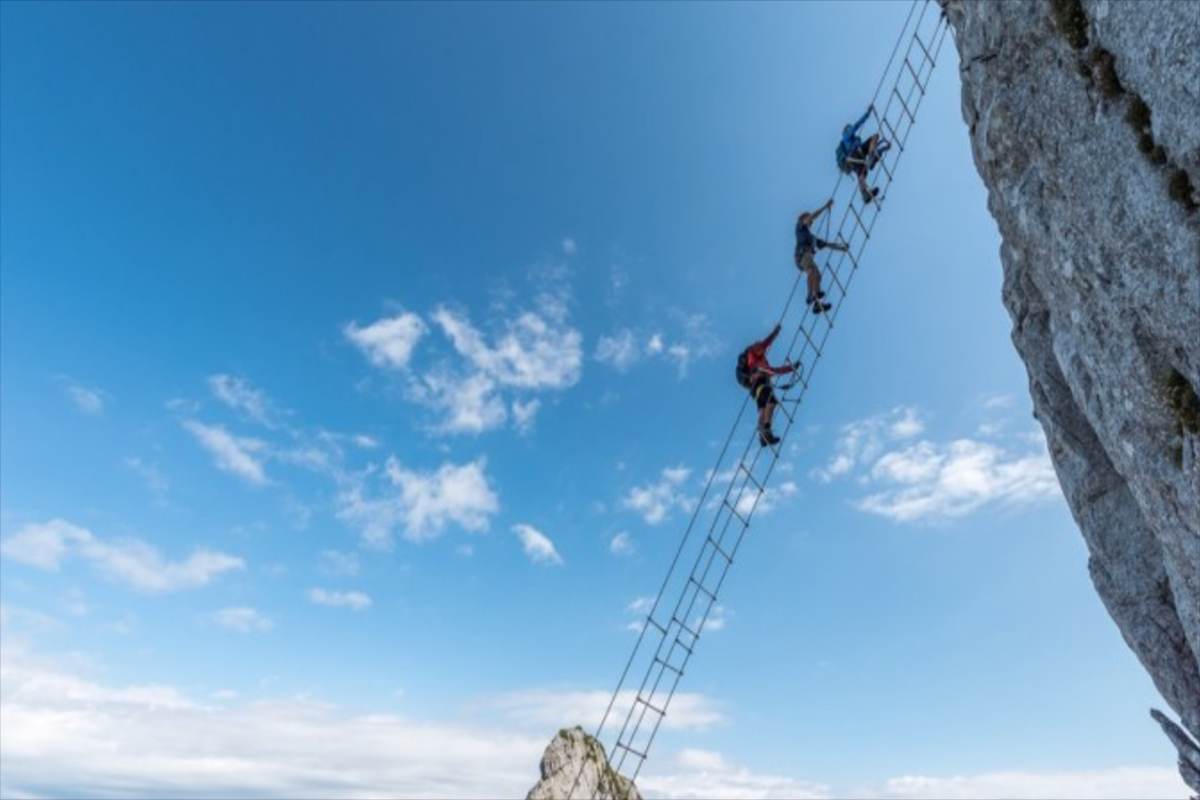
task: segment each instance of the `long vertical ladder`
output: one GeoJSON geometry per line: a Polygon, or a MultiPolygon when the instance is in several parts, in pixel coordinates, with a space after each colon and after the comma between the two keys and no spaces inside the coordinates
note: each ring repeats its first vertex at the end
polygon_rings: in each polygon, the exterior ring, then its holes
{"type": "MultiPolygon", "coordinates": [[[[632,766],[631,780],[637,779],[740,548],[756,509],[768,494],[768,484],[845,298],[888,193],[949,27],[935,0],[914,0],[875,93],[872,116],[876,129],[893,144],[877,164],[880,193],[874,204],[862,204],[855,181],[838,180],[833,197],[846,185],[837,206],[843,209],[834,237],[828,237],[829,217],[824,237],[847,243],[849,249],[826,258],[822,266],[823,286],[835,308],[824,314],[813,314],[807,304],[788,346],[787,355],[798,367],[797,380],[780,399],[777,409],[786,419],[777,448],[758,446],[754,414],[748,431],[743,424],[751,399],[745,398],[700,498],[595,735],[606,747],[609,766],[623,774],[632,766]],[[731,445],[740,432],[746,442],[732,467],[726,466],[731,445]],[[878,107],[883,86],[890,85],[882,111],[878,107]],[[676,567],[692,563],[686,575],[676,567]],[[725,485],[719,500],[713,489],[725,485]],[[901,59],[895,59],[907,37],[901,59]],[[640,675],[636,688],[630,676],[640,675]],[[604,741],[610,718],[614,723],[604,741]],[[697,525],[706,516],[707,524],[697,525]]],[[[797,275],[781,316],[785,322],[804,275],[797,275]]],[[[567,800],[573,797],[583,771],[582,765],[567,800]]]]}

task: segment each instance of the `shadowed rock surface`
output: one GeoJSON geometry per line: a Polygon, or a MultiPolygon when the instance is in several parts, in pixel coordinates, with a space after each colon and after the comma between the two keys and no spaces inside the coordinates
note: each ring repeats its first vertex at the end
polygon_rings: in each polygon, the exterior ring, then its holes
{"type": "Polygon", "coordinates": [[[569,796],[578,800],[641,800],[641,796],[632,782],[608,766],[604,749],[600,742],[577,727],[560,730],[545,750],[540,766],[541,779],[527,795],[527,800],[564,800],[569,796]]]}
{"type": "Polygon", "coordinates": [[[1200,331],[1200,128],[1200,2],[1089,0],[1027,0],[1023,2],[942,2],[956,35],[962,82],[962,106],[978,170],[989,191],[989,208],[1002,233],[1003,299],[1013,321],[1013,341],[1027,368],[1033,403],[1068,503],[1087,543],[1092,582],[1124,637],[1183,726],[1155,714],[1178,749],[1183,780],[1200,794],[1200,676],[1200,331]]]}

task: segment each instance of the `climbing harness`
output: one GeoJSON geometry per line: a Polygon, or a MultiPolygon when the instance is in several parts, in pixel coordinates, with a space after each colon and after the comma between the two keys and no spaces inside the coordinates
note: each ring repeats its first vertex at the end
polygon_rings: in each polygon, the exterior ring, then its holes
{"type": "MultiPolygon", "coordinates": [[[[783,448],[756,447],[757,429],[745,431],[742,422],[752,398],[747,394],[699,498],[595,735],[605,746],[609,766],[636,781],[726,579],[783,448]],[[739,431],[747,441],[731,468],[725,460],[739,431]],[[717,484],[725,486],[719,501],[715,500],[717,484]],[[686,573],[676,567],[691,563],[686,573]]],[[[872,98],[870,113],[882,138],[884,130],[893,147],[878,154],[877,166],[883,171],[879,197],[871,204],[860,203],[853,181],[847,186],[835,237],[828,236],[833,213],[824,215],[825,239],[846,243],[848,249],[829,251],[822,266],[822,282],[837,299],[831,312],[816,314],[806,303],[787,350],[787,361],[796,365],[793,381],[777,388],[782,394],[776,409],[787,419],[780,439],[786,440],[861,259],[889,189],[949,27],[935,0],[914,0],[872,98]],[[880,112],[880,94],[887,80],[892,83],[880,112]],[[906,39],[902,57],[896,60],[906,39]]],[[[779,321],[784,324],[804,275],[797,274],[779,321]]],[[[573,798],[585,765],[581,765],[567,798],[573,798]]],[[[837,197],[845,176],[839,174],[832,196],[837,197]]]]}

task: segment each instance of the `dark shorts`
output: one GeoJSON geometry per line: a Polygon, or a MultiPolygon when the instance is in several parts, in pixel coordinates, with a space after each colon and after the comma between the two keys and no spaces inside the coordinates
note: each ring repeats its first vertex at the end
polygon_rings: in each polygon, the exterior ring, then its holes
{"type": "Polygon", "coordinates": [[[751,385],[750,391],[755,400],[758,409],[762,409],[768,405],[777,402],[773,392],[770,380],[766,378],[763,378],[751,385]]]}

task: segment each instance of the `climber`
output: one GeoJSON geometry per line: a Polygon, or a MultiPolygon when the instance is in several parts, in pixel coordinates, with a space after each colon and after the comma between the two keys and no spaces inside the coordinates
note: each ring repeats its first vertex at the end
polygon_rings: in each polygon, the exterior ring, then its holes
{"type": "Polygon", "coordinates": [[[767,350],[781,331],[781,325],[777,324],[768,337],[749,346],[739,354],[735,373],[738,383],[749,390],[759,410],[758,421],[759,442],[762,446],[775,445],[781,441],[772,431],[772,419],[777,402],[773,392],[771,379],[774,376],[792,373],[797,369],[789,361],[780,367],[772,367],[768,362],[766,355],[767,350]]]}
{"type": "Polygon", "coordinates": [[[845,125],[836,152],[836,158],[839,169],[844,173],[856,175],[864,203],[870,203],[878,194],[879,189],[870,187],[867,182],[868,173],[890,147],[890,142],[881,139],[878,133],[873,134],[864,141],[858,135],[858,131],[873,111],[872,104],[857,122],[845,125]]]}
{"type": "Polygon", "coordinates": [[[803,270],[807,277],[807,294],[806,303],[811,306],[813,312],[818,314],[831,309],[833,305],[824,302],[825,292],[821,290],[821,273],[814,259],[815,250],[826,247],[844,252],[848,251],[848,246],[843,243],[828,242],[814,235],[810,227],[820,215],[832,207],[834,199],[830,198],[825,205],[814,211],[801,213],[795,226],[796,242],[794,257],[797,268],[803,270]]]}

